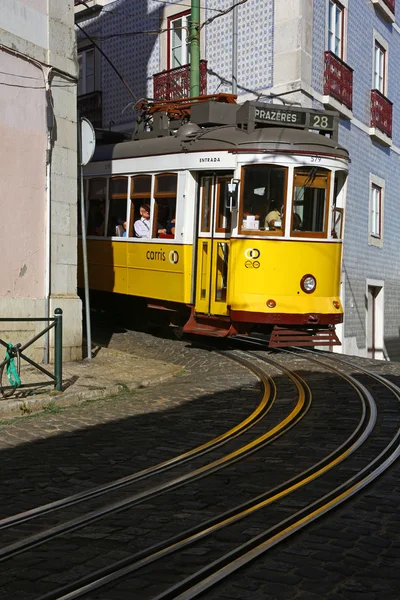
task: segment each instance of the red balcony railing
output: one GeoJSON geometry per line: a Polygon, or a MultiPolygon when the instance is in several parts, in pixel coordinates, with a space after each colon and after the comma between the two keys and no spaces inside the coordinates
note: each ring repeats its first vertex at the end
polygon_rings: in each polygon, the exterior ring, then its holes
{"type": "Polygon", "coordinates": [[[95,91],[81,96],[78,96],[78,100],[77,104],[80,117],[85,117],[90,120],[94,127],[98,128],[102,127],[102,91],[95,91]]]}
{"type": "Polygon", "coordinates": [[[324,91],[324,95],[331,96],[351,110],[352,106],[353,71],[350,67],[334,54],[330,51],[326,51],[325,54],[324,91]]]}
{"type": "MultiPolygon", "coordinates": [[[[170,70],[159,73],[153,75],[153,89],[154,99],[159,100],[175,100],[190,97],[190,65],[185,65],[170,70]]],[[[206,95],[207,91],[207,61],[201,59],[200,64],[200,95],[206,95]]]]}
{"type": "Polygon", "coordinates": [[[383,0],[384,4],[390,9],[392,13],[395,13],[395,0],[383,0]]]}
{"type": "Polygon", "coordinates": [[[377,90],[371,90],[371,127],[377,128],[391,138],[392,136],[392,109],[393,103],[377,90]]]}

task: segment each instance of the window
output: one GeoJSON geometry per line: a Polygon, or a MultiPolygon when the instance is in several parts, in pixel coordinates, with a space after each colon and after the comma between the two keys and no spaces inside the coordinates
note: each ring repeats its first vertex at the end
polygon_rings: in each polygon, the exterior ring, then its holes
{"type": "Polygon", "coordinates": [[[386,58],[386,52],[384,48],[375,39],[374,54],[374,89],[378,90],[382,95],[386,95],[385,92],[386,85],[385,84],[386,58]]]}
{"type": "Polygon", "coordinates": [[[217,207],[216,218],[217,216],[216,231],[219,232],[230,232],[231,228],[231,213],[228,207],[228,185],[231,181],[231,176],[227,177],[217,177],[217,207]]]}
{"type": "Polygon", "coordinates": [[[169,35],[168,42],[169,48],[168,65],[168,69],[179,67],[190,63],[190,11],[177,15],[168,19],[168,29],[169,35]]]}
{"type": "Polygon", "coordinates": [[[131,178],[131,209],[130,213],[131,217],[129,227],[129,237],[135,237],[150,238],[150,217],[151,195],[151,189],[152,179],[151,175],[139,175],[131,178]]]}
{"type": "Polygon", "coordinates": [[[295,169],[294,180],[294,187],[293,210],[291,226],[293,235],[298,236],[325,237],[327,232],[329,189],[330,173],[325,169],[314,167],[303,167],[295,169]]]}
{"type": "Polygon", "coordinates": [[[212,200],[213,180],[213,176],[202,177],[201,184],[202,210],[201,217],[201,232],[210,232],[211,224],[211,214],[212,200]]]}
{"type": "Polygon", "coordinates": [[[176,197],[177,191],[177,174],[162,174],[155,177],[154,205],[153,226],[152,232],[153,237],[174,238],[175,236],[176,197]]]}
{"type": "Polygon", "coordinates": [[[78,53],[79,72],[78,95],[82,95],[90,93],[95,91],[95,48],[91,48],[82,51],[78,53]]]}
{"type": "Polygon", "coordinates": [[[98,236],[103,237],[105,234],[106,200],[107,186],[107,179],[103,178],[94,178],[89,180],[88,193],[88,205],[89,203],[87,232],[88,236],[98,236]]]}
{"type": "Polygon", "coordinates": [[[344,6],[335,0],[329,0],[328,11],[328,49],[335,54],[335,55],[343,60],[344,49],[343,48],[344,26],[344,6]]]}
{"type": "Polygon", "coordinates": [[[381,225],[382,203],[382,188],[372,182],[371,186],[370,209],[370,236],[377,239],[381,239],[381,225]]]}
{"type": "Polygon", "coordinates": [[[127,237],[127,201],[128,179],[127,177],[121,177],[119,178],[114,178],[110,180],[109,197],[110,202],[108,219],[107,236],[127,237]]]}
{"type": "Polygon", "coordinates": [[[261,232],[270,235],[282,235],[284,228],[284,202],[286,195],[286,191],[287,169],[280,167],[275,167],[264,165],[260,166],[248,166],[243,169],[244,173],[242,180],[242,199],[240,209],[240,216],[239,221],[241,224],[240,232],[247,234],[261,232]]]}

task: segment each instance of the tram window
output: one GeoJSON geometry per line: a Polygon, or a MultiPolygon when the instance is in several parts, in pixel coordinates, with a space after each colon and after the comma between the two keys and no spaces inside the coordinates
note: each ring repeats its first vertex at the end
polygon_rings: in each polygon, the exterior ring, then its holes
{"type": "Polygon", "coordinates": [[[271,235],[282,235],[283,229],[284,202],[286,197],[287,169],[282,167],[278,167],[266,165],[252,165],[244,168],[244,173],[242,189],[242,198],[240,215],[241,233],[248,233],[258,231],[271,235]]]}
{"type": "Polygon", "coordinates": [[[108,220],[107,235],[110,236],[126,237],[127,233],[126,229],[127,227],[127,201],[128,179],[125,177],[121,178],[114,178],[110,180],[109,195],[110,202],[108,220]]]}
{"type": "Polygon", "coordinates": [[[129,237],[137,237],[134,228],[134,223],[141,218],[140,207],[144,205],[151,206],[151,189],[152,179],[151,175],[138,175],[131,178],[131,205],[129,229],[129,237]]]}
{"type": "Polygon", "coordinates": [[[201,181],[201,194],[202,202],[201,225],[201,232],[210,232],[211,220],[212,191],[212,187],[213,177],[203,177],[201,181]]]}
{"type": "Polygon", "coordinates": [[[299,235],[306,234],[315,237],[322,237],[326,236],[328,212],[327,208],[329,196],[329,188],[330,174],[327,170],[314,167],[303,167],[295,170],[294,179],[294,193],[292,223],[292,233],[299,235]]]}
{"type": "Polygon", "coordinates": [[[87,232],[89,236],[105,236],[105,215],[106,201],[107,179],[103,178],[94,178],[89,180],[89,189],[88,194],[89,208],[87,232]]]}
{"type": "Polygon", "coordinates": [[[153,238],[161,237],[166,238],[175,238],[176,197],[177,191],[177,174],[164,174],[156,176],[155,181],[154,204],[153,227],[153,238]]]}
{"type": "Polygon", "coordinates": [[[217,223],[216,232],[226,232],[231,230],[231,211],[227,208],[228,202],[228,186],[231,182],[231,177],[217,177],[217,223]]]}

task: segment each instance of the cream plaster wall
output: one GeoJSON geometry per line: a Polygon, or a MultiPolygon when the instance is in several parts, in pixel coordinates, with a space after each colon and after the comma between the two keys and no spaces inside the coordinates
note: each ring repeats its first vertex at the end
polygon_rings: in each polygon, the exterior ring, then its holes
{"type": "MultiPolygon", "coordinates": [[[[81,321],[81,302],[76,293],[77,285],[77,152],[76,129],[76,85],[78,72],[76,56],[73,0],[3,0],[0,15],[0,70],[2,74],[2,93],[0,97],[0,241],[0,316],[14,318],[44,317],[47,311],[52,315],[58,306],[64,311],[63,343],[64,360],[75,360],[81,357],[82,326],[81,321]],[[48,80],[53,116],[48,120],[46,93],[46,77],[48,80]],[[51,151],[48,154],[49,122],[53,124],[51,151]],[[46,156],[51,158],[49,171],[46,162],[46,156]]],[[[43,323],[0,323],[0,338],[13,343],[27,341],[44,328],[43,323]]],[[[36,360],[42,360],[45,340],[42,336],[27,353],[36,360]]]]}

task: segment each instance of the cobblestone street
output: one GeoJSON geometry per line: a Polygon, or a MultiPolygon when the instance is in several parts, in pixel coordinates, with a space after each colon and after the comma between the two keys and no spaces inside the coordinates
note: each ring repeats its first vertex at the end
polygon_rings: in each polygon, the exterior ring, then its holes
{"type": "MultiPolygon", "coordinates": [[[[253,374],[223,356],[205,349],[195,342],[102,326],[94,332],[94,340],[113,349],[179,365],[183,369],[176,377],[156,387],[125,393],[60,410],[55,407],[40,414],[1,423],[0,444],[2,464],[0,498],[3,516],[10,515],[131,473],[172,457],[221,433],[241,420],[255,408],[259,397],[259,382],[253,374]]],[[[400,517],[397,507],[400,492],[399,467],[398,462],[362,493],[318,521],[306,530],[288,539],[240,571],[233,584],[224,582],[206,593],[205,597],[220,600],[326,599],[333,600],[397,600],[400,596],[400,517]]],[[[396,384],[400,379],[400,365],[396,363],[374,363],[380,373],[390,375],[396,384]]],[[[40,569],[31,568],[31,582],[41,576],[40,569]]],[[[293,443],[293,458],[297,449],[293,443]]]]}

